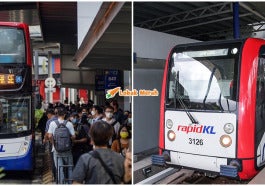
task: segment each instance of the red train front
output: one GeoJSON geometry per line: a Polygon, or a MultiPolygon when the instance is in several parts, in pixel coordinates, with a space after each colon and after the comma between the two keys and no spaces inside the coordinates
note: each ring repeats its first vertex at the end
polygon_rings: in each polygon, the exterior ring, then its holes
{"type": "Polygon", "coordinates": [[[168,154],[167,164],[174,166],[186,167],[200,170],[214,174],[243,179],[249,179],[256,175],[265,163],[265,91],[264,87],[265,79],[265,40],[250,38],[244,40],[240,40],[205,42],[201,42],[190,44],[176,46],[170,53],[165,66],[164,76],[161,95],[160,130],[159,148],[161,153],[168,154]]]}

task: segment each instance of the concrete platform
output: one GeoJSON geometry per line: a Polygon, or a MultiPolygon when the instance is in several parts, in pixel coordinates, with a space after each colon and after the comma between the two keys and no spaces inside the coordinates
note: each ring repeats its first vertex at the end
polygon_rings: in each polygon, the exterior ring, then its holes
{"type": "Polygon", "coordinates": [[[133,164],[133,170],[136,171],[152,164],[151,157],[152,156],[150,156],[146,158],[133,164]]]}
{"type": "Polygon", "coordinates": [[[249,183],[247,184],[265,184],[265,168],[263,168],[249,183]]]}

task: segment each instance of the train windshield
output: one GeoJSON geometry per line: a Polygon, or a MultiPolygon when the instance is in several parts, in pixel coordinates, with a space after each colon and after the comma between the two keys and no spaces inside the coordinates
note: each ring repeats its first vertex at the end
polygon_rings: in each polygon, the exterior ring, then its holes
{"type": "Polygon", "coordinates": [[[169,78],[167,90],[167,97],[166,104],[167,108],[199,110],[211,110],[225,112],[234,112],[237,108],[237,96],[238,72],[239,58],[241,43],[239,42],[228,45],[191,47],[179,48],[175,48],[170,59],[169,78]]]}
{"type": "Polygon", "coordinates": [[[26,52],[25,43],[25,38],[23,33],[24,33],[22,29],[20,29],[9,27],[0,27],[0,64],[13,63],[25,63],[25,50],[26,52]]]}
{"type": "Polygon", "coordinates": [[[29,97],[18,97],[17,95],[13,97],[6,97],[0,96],[0,135],[5,134],[14,134],[22,132],[31,130],[31,111],[31,98],[29,97]]]}

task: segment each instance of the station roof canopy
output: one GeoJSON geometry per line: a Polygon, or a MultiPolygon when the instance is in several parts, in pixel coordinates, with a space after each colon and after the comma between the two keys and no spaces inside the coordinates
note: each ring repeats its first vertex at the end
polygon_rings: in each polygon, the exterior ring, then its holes
{"type": "MultiPolygon", "coordinates": [[[[144,28],[161,32],[185,37],[203,41],[228,39],[233,38],[233,2],[134,2],[134,26],[144,28]]],[[[253,34],[260,31],[264,31],[265,17],[265,2],[239,2],[239,11],[240,33],[241,38],[253,36],[253,34]]]]}
{"type": "Polygon", "coordinates": [[[55,43],[65,43],[69,44],[76,45],[77,41],[77,3],[75,2],[0,2],[0,21],[23,22],[29,25],[30,33],[31,37],[33,41],[33,49],[43,49],[47,48],[50,50],[53,48],[59,48],[55,43]]]}
{"type": "Polygon", "coordinates": [[[63,87],[80,88],[93,89],[95,86],[95,74],[102,73],[104,69],[108,69],[131,70],[131,2],[103,2],[81,46],[78,49],[78,6],[77,2],[54,2],[50,1],[44,2],[0,2],[0,21],[15,22],[23,22],[29,25],[30,34],[32,41],[33,50],[38,51],[39,56],[47,56],[49,51],[54,55],[61,55],[61,82],[63,87]]]}
{"type": "Polygon", "coordinates": [[[132,34],[131,29],[132,25],[131,16],[131,3],[129,2],[124,3],[120,2],[103,2],[101,7],[96,16],[90,28],[77,52],[75,56],[75,60],[78,66],[81,67],[100,68],[110,69],[131,70],[131,42],[132,34]]]}
{"type": "MultiPolygon", "coordinates": [[[[0,21],[6,21],[25,22],[30,26],[31,34],[33,41],[33,46],[35,49],[39,48],[43,49],[47,48],[50,49],[58,47],[56,43],[72,45],[77,51],[77,2],[0,2],[0,21]]],[[[127,69],[127,70],[131,69],[131,3],[125,3],[118,12],[112,19],[107,26],[105,31],[97,42],[97,43],[87,56],[82,58],[82,61],[78,60],[77,65],[80,67],[99,68],[103,68],[105,63],[108,61],[113,61],[112,65],[108,65],[105,67],[113,68],[118,67],[122,70],[127,69]]],[[[104,3],[99,12],[97,17],[105,19],[106,11],[110,14],[107,6],[111,3],[104,3]]],[[[106,23],[98,19],[95,25],[100,27],[106,23]]]]}

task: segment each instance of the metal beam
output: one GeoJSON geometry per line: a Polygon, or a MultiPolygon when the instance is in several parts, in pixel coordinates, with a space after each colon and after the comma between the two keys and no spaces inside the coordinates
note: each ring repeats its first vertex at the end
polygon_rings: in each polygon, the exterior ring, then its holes
{"type": "Polygon", "coordinates": [[[248,6],[244,3],[240,2],[239,1],[239,5],[248,11],[252,13],[258,17],[262,20],[265,20],[265,17],[259,13],[248,6]]]}
{"type": "Polygon", "coordinates": [[[214,16],[222,14],[231,13],[232,11],[231,3],[219,3],[221,4],[217,4],[205,7],[192,10],[166,16],[161,17],[154,19],[148,20],[140,23],[136,23],[135,25],[141,27],[147,27],[148,29],[152,29],[179,23],[200,19],[207,17],[214,16]]]}
{"type": "MultiPolygon", "coordinates": [[[[233,16],[228,16],[230,17],[227,17],[215,20],[207,21],[195,24],[183,26],[184,27],[179,27],[171,29],[166,30],[162,30],[162,32],[167,32],[167,33],[179,30],[181,30],[194,27],[205,25],[219,22],[233,19],[233,16]]],[[[252,13],[246,13],[241,15],[238,17],[243,17],[252,15],[252,13]]]]}
{"type": "MultiPolygon", "coordinates": [[[[206,32],[198,33],[194,34],[186,35],[186,37],[191,38],[199,38],[201,36],[208,35],[212,36],[221,37],[229,38],[233,36],[232,34],[233,30],[231,29],[223,29],[221,30],[216,30],[212,32],[206,32]]],[[[265,22],[260,22],[255,24],[243,26],[240,27],[241,34],[245,36],[251,36],[249,35],[255,32],[265,31],[265,22]]],[[[243,36],[242,38],[244,38],[243,36]]]]}

